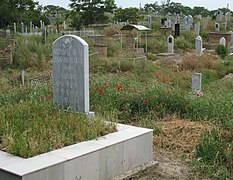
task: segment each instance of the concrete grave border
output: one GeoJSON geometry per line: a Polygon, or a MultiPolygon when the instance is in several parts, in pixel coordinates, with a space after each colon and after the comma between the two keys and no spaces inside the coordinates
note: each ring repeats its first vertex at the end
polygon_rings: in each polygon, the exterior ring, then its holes
{"type": "Polygon", "coordinates": [[[105,180],[113,178],[128,171],[152,161],[153,149],[153,130],[126,125],[118,124],[117,127],[118,131],[101,137],[96,140],[87,141],[76,144],[30,158],[26,159],[14,156],[4,152],[0,151],[0,179],[3,180],[67,180],[85,179],[92,180],[105,180]]]}

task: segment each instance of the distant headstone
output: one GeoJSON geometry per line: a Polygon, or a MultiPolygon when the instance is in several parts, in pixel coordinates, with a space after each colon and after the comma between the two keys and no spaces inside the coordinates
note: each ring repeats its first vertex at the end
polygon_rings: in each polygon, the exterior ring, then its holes
{"type": "Polygon", "coordinates": [[[10,38],[11,33],[10,30],[6,30],[6,37],[9,38],[10,38]]]}
{"type": "Polygon", "coordinates": [[[220,31],[220,24],[219,23],[215,23],[215,31],[218,32],[220,31]]]}
{"type": "Polygon", "coordinates": [[[203,42],[201,36],[197,36],[195,40],[195,47],[198,54],[202,54],[203,52],[203,42]]]}
{"type": "Polygon", "coordinates": [[[27,35],[28,32],[27,27],[25,27],[25,32],[27,35]]]}
{"type": "Polygon", "coordinates": [[[217,14],[216,16],[218,21],[222,21],[223,13],[223,12],[219,10],[218,9],[217,14]]]}
{"type": "Polygon", "coordinates": [[[42,28],[43,27],[43,23],[41,19],[40,21],[40,27],[42,28]]]}
{"type": "Polygon", "coordinates": [[[14,33],[16,33],[16,23],[14,23],[14,33]]]}
{"type": "Polygon", "coordinates": [[[39,27],[35,26],[35,33],[38,33],[38,28],[39,27]]]}
{"type": "Polygon", "coordinates": [[[54,103],[60,107],[66,110],[70,109],[77,112],[82,112],[89,113],[89,53],[88,44],[81,38],[77,36],[71,35],[66,35],[57,39],[53,44],[53,72],[54,94],[54,103]]]}
{"type": "Polygon", "coordinates": [[[200,22],[199,22],[195,24],[195,33],[198,37],[199,36],[200,30],[200,22]]]}
{"type": "Polygon", "coordinates": [[[45,44],[46,44],[46,30],[45,26],[42,30],[42,43],[45,44]]]}
{"type": "Polygon", "coordinates": [[[24,23],[22,21],[21,26],[21,33],[24,34],[24,23]]]}
{"type": "Polygon", "coordinates": [[[231,35],[230,48],[230,52],[233,53],[233,32],[231,30],[231,35]]]}
{"type": "Polygon", "coordinates": [[[228,12],[224,15],[226,16],[225,19],[226,17],[226,22],[229,22],[227,23],[231,22],[231,14],[232,13],[228,12]]]}
{"type": "Polygon", "coordinates": [[[223,37],[221,37],[219,43],[221,45],[222,45],[226,47],[226,39],[223,37]]]}
{"type": "Polygon", "coordinates": [[[175,24],[175,37],[180,36],[180,24],[175,24]]]}
{"type": "Polygon", "coordinates": [[[203,28],[206,29],[208,28],[209,19],[208,18],[204,18],[203,21],[203,28]]]}
{"type": "Polygon", "coordinates": [[[201,87],[202,83],[202,73],[195,73],[194,75],[193,73],[192,80],[192,91],[196,93],[200,93],[202,91],[201,87]]]}
{"type": "Polygon", "coordinates": [[[152,16],[148,15],[148,27],[150,31],[152,28],[152,16]]]}
{"type": "Polygon", "coordinates": [[[162,18],[161,21],[161,25],[164,26],[165,25],[165,21],[167,21],[167,19],[166,18],[162,18]]]}
{"type": "Polygon", "coordinates": [[[30,33],[34,32],[33,31],[33,25],[31,21],[30,23],[30,33]]]}
{"type": "Polygon", "coordinates": [[[167,39],[168,47],[168,53],[169,53],[173,54],[174,52],[174,38],[171,34],[170,37],[169,35],[167,39]]]}

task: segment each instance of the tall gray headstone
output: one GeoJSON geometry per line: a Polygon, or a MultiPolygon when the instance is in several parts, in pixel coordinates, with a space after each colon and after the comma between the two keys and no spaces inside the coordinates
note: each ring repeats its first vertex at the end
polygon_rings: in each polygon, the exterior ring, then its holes
{"type": "Polygon", "coordinates": [[[24,23],[22,21],[21,26],[21,33],[24,34],[24,23]]]}
{"type": "Polygon", "coordinates": [[[219,41],[219,44],[225,46],[226,48],[226,39],[223,37],[221,37],[219,41]]]}
{"type": "Polygon", "coordinates": [[[204,53],[203,52],[203,42],[201,36],[197,36],[195,40],[195,44],[196,52],[200,54],[204,53]]]}
{"type": "Polygon", "coordinates": [[[171,35],[167,37],[168,49],[168,53],[172,53],[173,55],[174,51],[174,37],[171,35]]]}
{"type": "Polygon", "coordinates": [[[225,19],[226,17],[226,22],[230,22],[231,20],[231,14],[232,13],[228,12],[224,15],[226,16],[225,19]]]}
{"type": "Polygon", "coordinates": [[[199,36],[200,30],[200,22],[199,22],[195,24],[195,33],[198,37],[199,36]]]}
{"type": "Polygon", "coordinates": [[[219,10],[218,9],[217,14],[216,16],[218,21],[222,21],[223,13],[223,12],[219,10]]]}
{"type": "Polygon", "coordinates": [[[192,80],[192,91],[196,93],[200,93],[202,91],[201,87],[202,81],[202,73],[195,73],[194,75],[193,73],[192,80]]]}
{"type": "Polygon", "coordinates": [[[66,110],[70,109],[77,112],[82,112],[89,113],[89,53],[88,44],[81,38],[77,36],[73,35],[66,35],[57,39],[53,44],[53,71],[54,93],[54,103],[60,107],[66,110]]]}
{"type": "Polygon", "coordinates": [[[152,28],[152,16],[148,15],[148,27],[150,31],[152,28]]]}
{"type": "Polygon", "coordinates": [[[43,27],[43,23],[41,19],[40,21],[40,27],[42,28],[43,27]]]}

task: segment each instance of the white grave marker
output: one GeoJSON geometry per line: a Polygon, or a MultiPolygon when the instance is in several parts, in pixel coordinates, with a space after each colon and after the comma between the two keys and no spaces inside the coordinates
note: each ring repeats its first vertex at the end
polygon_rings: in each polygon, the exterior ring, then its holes
{"type": "Polygon", "coordinates": [[[197,53],[202,54],[203,52],[203,42],[201,36],[197,36],[195,40],[195,46],[197,53]]]}
{"type": "Polygon", "coordinates": [[[169,35],[167,39],[168,47],[168,53],[169,53],[173,54],[174,52],[174,38],[171,34],[170,37],[169,35]]]}
{"type": "Polygon", "coordinates": [[[221,37],[219,43],[219,44],[224,46],[225,48],[226,46],[226,39],[223,37],[221,37]]]}
{"type": "Polygon", "coordinates": [[[196,93],[200,93],[202,91],[201,87],[202,81],[202,73],[195,73],[194,75],[193,73],[192,80],[192,91],[196,93]]]}
{"type": "Polygon", "coordinates": [[[60,107],[66,110],[70,109],[77,112],[84,112],[87,114],[92,115],[89,111],[89,48],[87,43],[81,38],[77,36],[71,35],[66,35],[57,39],[53,44],[53,71],[54,93],[54,103],[60,107]]]}

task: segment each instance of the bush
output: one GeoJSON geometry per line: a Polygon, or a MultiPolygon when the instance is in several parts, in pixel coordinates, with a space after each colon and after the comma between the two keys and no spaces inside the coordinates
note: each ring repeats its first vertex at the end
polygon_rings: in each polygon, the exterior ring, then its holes
{"type": "Polygon", "coordinates": [[[215,51],[217,54],[218,55],[222,58],[225,58],[227,55],[227,50],[225,46],[220,44],[219,44],[215,50],[215,51]]]}

